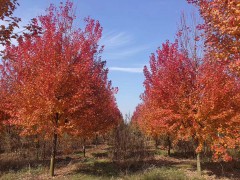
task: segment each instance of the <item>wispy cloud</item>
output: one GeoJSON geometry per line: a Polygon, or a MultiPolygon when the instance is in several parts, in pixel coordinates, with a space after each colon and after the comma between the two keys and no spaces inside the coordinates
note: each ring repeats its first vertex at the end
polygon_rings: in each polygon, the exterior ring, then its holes
{"type": "Polygon", "coordinates": [[[142,45],[140,46],[133,47],[119,48],[118,50],[106,51],[105,53],[106,57],[107,57],[111,59],[124,59],[122,58],[130,57],[143,51],[150,48],[149,47],[148,45],[142,45]]]}
{"type": "Polygon", "coordinates": [[[147,49],[149,49],[149,44],[147,45],[140,44],[136,44],[136,42],[131,34],[124,32],[117,32],[111,31],[102,35],[104,36],[100,42],[100,44],[105,46],[104,55],[108,60],[117,60],[128,59],[141,52],[147,49]]]}
{"type": "Polygon", "coordinates": [[[109,70],[112,71],[128,72],[131,73],[142,73],[143,72],[143,68],[132,68],[118,67],[110,67],[109,70]]]}
{"type": "Polygon", "coordinates": [[[103,35],[102,39],[100,43],[106,46],[107,49],[112,49],[116,48],[121,47],[128,44],[132,42],[133,40],[131,36],[125,32],[117,32],[119,33],[113,32],[109,32],[104,35],[103,35]]]}

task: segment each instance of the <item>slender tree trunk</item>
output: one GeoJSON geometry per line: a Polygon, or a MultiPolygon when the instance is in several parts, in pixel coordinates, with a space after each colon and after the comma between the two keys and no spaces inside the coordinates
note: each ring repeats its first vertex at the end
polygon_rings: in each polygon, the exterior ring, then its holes
{"type": "Polygon", "coordinates": [[[171,149],[171,141],[169,136],[167,137],[168,145],[168,156],[171,156],[171,151],[170,153],[171,149]]]}
{"type": "MultiPolygon", "coordinates": [[[[54,176],[55,159],[56,153],[57,141],[57,137],[58,137],[56,132],[55,130],[53,134],[52,149],[51,153],[50,168],[50,175],[53,176],[54,176]]],[[[57,112],[56,115],[56,121],[55,119],[56,126],[56,128],[58,123],[59,117],[59,116],[57,112]]]]}
{"type": "Polygon", "coordinates": [[[39,156],[40,152],[39,153],[40,149],[40,143],[38,139],[35,145],[36,149],[36,159],[39,160],[39,156]]]}
{"type": "MultiPolygon", "coordinates": [[[[197,172],[201,177],[201,161],[200,152],[197,152],[196,156],[197,154],[197,172]]],[[[196,144],[198,148],[199,145],[199,141],[200,140],[196,139],[196,144]]],[[[202,149],[201,148],[201,150],[202,150],[202,149]]]]}
{"type": "Polygon", "coordinates": [[[157,149],[159,144],[159,141],[157,136],[154,137],[155,145],[156,150],[157,149]]]}
{"type": "Polygon", "coordinates": [[[85,138],[83,141],[83,156],[86,157],[86,156],[85,153],[86,155],[85,142],[85,138]]]}
{"type": "Polygon", "coordinates": [[[54,176],[54,172],[55,162],[56,151],[57,139],[57,135],[58,134],[54,133],[53,141],[52,144],[53,142],[52,147],[51,157],[50,166],[50,175],[53,176],[54,176]]]}
{"type": "Polygon", "coordinates": [[[197,171],[200,176],[201,174],[201,164],[200,153],[197,153],[197,171]]]}
{"type": "Polygon", "coordinates": [[[46,155],[46,142],[44,140],[43,149],[43,158],[45,161],[46,155]]]}
{"type": "Polygon", "coordinates": [[[158,143],[156,138],[155,140],[155,149],[159,148],[158,147],[158,143]]]}
{"type": "Polygon", "coordinates": [[[96,134],[95,137],[95,147],[97,147],[98,143],[98,134],[96,134]]]}

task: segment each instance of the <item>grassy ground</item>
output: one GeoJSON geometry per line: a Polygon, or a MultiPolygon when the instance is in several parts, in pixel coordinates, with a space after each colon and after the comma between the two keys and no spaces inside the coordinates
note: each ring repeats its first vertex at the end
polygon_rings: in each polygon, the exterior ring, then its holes
{"type": "MultiPolygon", "coordinates": [[[[79,179],[84,180],[109,180],[113,179],[122,180],[166,180],[197,180],[232,179],[240,179],[240,169],[227,169],[225,165],[207,163],[203,164],[203,176],[200,177],[196,172],[195,161],[191,159],[182,159],[175,157],[167,157],[166,152],[162,150],[155,151],[155,156],[140,162],[129,161],[124,163],[115,163],[110,160],[107,150],[107,146],[101,145],[96,148],[87,149],[87,157],[83,158],[81,153],[75,153],[67,157],[58,157],[58,161],[56,165],[55,177],[52,179],[66,180],[70,179],[77,180],[79,179]]],[[[44,161],[34,164],[30,162],[24,165],[24,163],[20,166],[11,170],[6,168],[0,171],[0,179],[10,179],[8,180],[17,179],[51,179],[48,174],[48,161],[44,161]]]]}

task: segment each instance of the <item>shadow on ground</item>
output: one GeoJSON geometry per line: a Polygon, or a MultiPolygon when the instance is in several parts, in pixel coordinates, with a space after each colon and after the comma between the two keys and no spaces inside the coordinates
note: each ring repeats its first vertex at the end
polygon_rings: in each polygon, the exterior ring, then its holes
{"type": "MultiPolygon", "coordinates": [[[[76,168],[68,173],[70,175],[75,175],[79,173],[88,175],[106,177],[119,177],[123,176],[127,174],[132,174],[145,171],[152,168],[162,168],[187,169],[191,171],[196,171],[196,167],[194,159],[181,159],[177,156],[172,157],[158,156],[158,158],[152,156],[143,160],[129,160],[125,162],[117,161],[119,162],[114,162],[110,161],[109,157],[107,152],[93,152],[91,157],[85,158],[76,155],[58,158],[56,164],[56,169],[60,168],[64,168],[69,166],[74,165],[76,168]]],[[[240,162],[224,162],[220,163],[208,162],[202,164],[202,170],[206,172],[209,175],[215,175],[217,179],[223,178],[225,177],[233,179],[240,179],[240,162]]],[[[5,159],[0,159],[0,174],[8,172],[11,170],[18,171],[31,166],[31,168],[37,167],[40,165],[44,167],[49,167],[49,160],[38,160],[34,159],[32,160],[16,158],[17,157],[10,157],[5,159]]]]}
{"type": "MultiPolygon", "coordinates": [[[[43,160],[33,159],[23,158],[10,156],[10,157],[2,159],[0,159],[0,174],[2,173],[6,173],[10,171],[19,171],[23,169],[30,168],[36,168],[40,166],[44,167],[48,167],[50,163],[50,160],[48,159],[43,160]]],[[[56,168],[61,167],[63,167],[69,164],[69,163],[74,160],[70,157],[65,157],[67,158],[57,158],[56,161],[56,168]]]]}
{"type": "MultiPolygon", "coordinates": [[[[240,161],[234,161],[230,162],[206,162],[202,163],[202,170],[207,172],[208,175],[214,175],[219,179],[224,177],[232,179],[240,179],[240,161]]],[[[193,161],[194,162],[196,158],[196,156],[194,152],[175,152],[171,154],[171,157],[173,157],[177,159],[181,159],[186,158],[193,161]]],[[[192,171],[196,171],[197,167],[196,168],[196,163],[191,164],[192,168],[187,168],[192,171]]]]}
{"type": "Polygon", "coordinates": [[[76,174],[81,173],[95,176],[110,177],[116,177],[128,174],[132,174],[140,171],[144,171],[150,168],[155,167],[164,167],[168,168],[173,167],[180,163],[166,160],[160,160],[148,159],[150,160],[138,161],[139,162],[134,161],[118,162],[113,162],[106,160],[83,164],[79,164],[75,172],[73,173],[76,174]]]}
{"type": "Polygon", "coordinates": [[[206,171],[211,172],[207,174],[211,175],[214,174],[217,178],[226,177],[232,179],[240,179],[240,162],[238,161],[233,161],[231,162],[211,162],[203,163],[202,165],[202,169],[204,170],[208,170],[206,171]]]}

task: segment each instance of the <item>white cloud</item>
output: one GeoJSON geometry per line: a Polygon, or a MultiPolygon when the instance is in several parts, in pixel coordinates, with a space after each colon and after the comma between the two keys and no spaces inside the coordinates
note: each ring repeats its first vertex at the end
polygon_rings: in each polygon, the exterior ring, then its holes
{"type": "Polygon", "coordinates": [[[109,70],[112,71],[128,72],[131,73],[142,73],[143,72],[143,68],[132,68],[118,67],[110,67],[109,70]]]}
{"type": "Polygon", "coordinates": [[[112,49],[116,48],[121,47],[128,44],[132,42],[132,37],[128,34],[124,32],[114,33],[116,32],[111,32],[104,34],[100,43],[106,47],[106,49],[112,49]]]}
{"type": "Polygon", "coordinates": [[[107,59],[111,60],[114,59],[115,61],[115,59],[119,60],[121,59],[128,58],[148,49],[149,49],[149,46],[147,45],[142,45],[140,46],[130,47],[114,49],[110,51],[106,50],[104,53],[104,56],[108,58],[107,59]]]}
{"type": "Polygon", "coordinates": [[[147,45],[136,44],[132,35],[125,32],[119,32],[111,31],[104,34],[102,39],[100,42],[101,45],[104,45],[104,53],[103,51],[104,57],[105,57],[109,60],[120,60],[128,58],[133,56],[147,49],[151,46],[147,45]]]}

